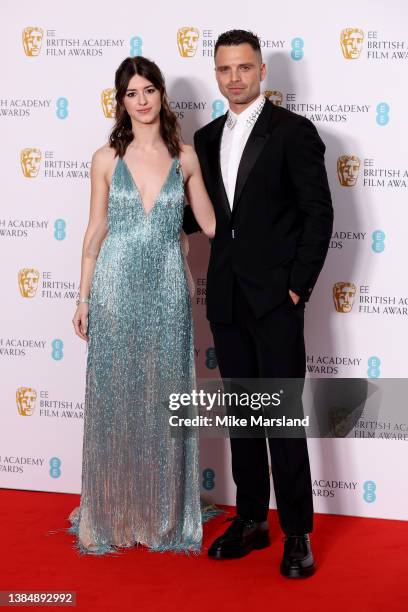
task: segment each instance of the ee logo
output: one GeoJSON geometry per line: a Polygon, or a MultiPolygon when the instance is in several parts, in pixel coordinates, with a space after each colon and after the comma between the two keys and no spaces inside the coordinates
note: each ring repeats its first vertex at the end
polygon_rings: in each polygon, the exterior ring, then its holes
{"type": "Polygon", "coordinates": [[[390,107],[387,103],[383,102],[382,102],[377,105],[376,110],[377,115],[376,116],[376,121],[378,125],[383,126],[387,125],[389,121],[389,115],[390,107]]]}
{"type": "Polygon", "coordinates": [[[60,241],[65,239],[66,237],[66,222],[62,219],[57,219],[54,223],[54,237],[55,239],[60,241]]]}
{"type": "Polygon", "coordinates": [[[380,366],[381,362],[379,358],[375,356],[373,356],[368,359],[368,367],[367,374],[369,378],[378,378],[380,375],[380,366]]]}
{"type": "Polygon", "coordinates": [[[67,98],[63,97],[61,97],[57,99],[56,104],[56,114],[59,119],[66,119],[68,116],[68,102],[67,98]]]}
{"type": "Polygon", "coordinates": [[[217,367],[217,360],[216,356],[215,349],[214,347],[211,347],[206,350],[205,354],[206,358],[205,360],[205,364],[208,369],[216,369],[217,367]]]}
{"type": "Polygon", "coordinates": [[[295,38],[291,40],[291,56],[293,60],[297,61],[301,60],[304,56],[304,42],[302,38],[298,37],[295,38]]]}
{"type": "Polygon", "coordinates": [[[135,36],[130,39],[130,53],[129,53],[131,57],[140,56],[142,55],[142,38],[138,36],[135,36]]]}
{"type": "Polygon", "coordinates": [[[218,99],[213,101],[212,106],[212,119],[215,119],[221,116],[224,112],[224,108],[225,106],[223,101],[218,99]]]}
{"type": "Polygon", "coordinates": [[[61,360],[63,357],[63,346],[64,344],[62,340],[58,339],[54,339],[51,344],[52,346],[52,351],[51,355],[54,360],[61,360]]]}
{"type": "Polygon", "coordinates": [[[381,230],[377,230],[372,233],[372,250],[377,253],[380,253],[384,251],[385,246],[384,242],[385,238],[385,233],[381,230]]]}
{"type": "Polygon", "coordinates": [[[364,494],[363,495],[363,499],[368,503],[372,503],[377,500],[376,499],[376,484],[375,482],[370,480],[371,481],[365,481],[363,485],[364,494]]]}
{"type": "Polygon", "coordinates": [[[203,479],[202,484],[203,488],[207,490],[211,490],[214,488],[215,484],[214,480],[215,476],[215,471],[210,468],[208,468],[203,470],[203,479]]]}
{"type": "Polygon", "coordinates": [[[57,457],[52,457],[49,462],[50,468],[50,469],[49,473],[52,478],[59,478],[61,475],[61,468],[60,470],[61,464],[61,460],[57,457]]]}

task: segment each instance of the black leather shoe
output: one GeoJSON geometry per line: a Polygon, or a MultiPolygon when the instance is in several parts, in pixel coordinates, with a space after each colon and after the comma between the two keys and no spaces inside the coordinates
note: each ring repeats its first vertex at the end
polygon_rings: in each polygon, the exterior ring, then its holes
{"type": "Polygon", "coordinates": [[[292,535],[284,537],[284,553],[280,568],[281,574],[284,576],[294,578],[306,577],[313,574],[315,570],[315,565],[309,537],[308,533],[301,535],[292,535]]]}
{"type": "Polygon", "coordinates": [[[269,533],[268,529],[260,528],[258,523],[252,520],[243,518],[238,515],[227,520],[232,522],[223,535],[217,538],[210,547],[207,554],[212,558],[217,559],[230,559],[243,557],[253,550],[265,548],[270,545],[269,533]]]}

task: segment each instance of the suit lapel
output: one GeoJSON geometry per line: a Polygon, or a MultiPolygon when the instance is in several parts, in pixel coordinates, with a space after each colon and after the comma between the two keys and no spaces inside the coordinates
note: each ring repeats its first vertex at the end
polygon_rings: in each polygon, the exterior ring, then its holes
{"type": "Polygon", "coordinates": [[[248,139],[241,158],[238,170],[234,195],[233,212],[235,212],[239,202],[243,189],[250,174],[269,137],[269,124],[271,115],[273,111],[273,104],[266,100],[263,108],[254,126],[248,139]]]}
{"type": "Polygon", "coordinates": [[[212,134],[207,143],[207,156],[215,190],[218,196],[218,199],[223,209],[229,218],[231,215],[231,209],[222,176],[220,161],[220,148],[222,133],[227,116],[227,112],[214,127],[212,134]]]}

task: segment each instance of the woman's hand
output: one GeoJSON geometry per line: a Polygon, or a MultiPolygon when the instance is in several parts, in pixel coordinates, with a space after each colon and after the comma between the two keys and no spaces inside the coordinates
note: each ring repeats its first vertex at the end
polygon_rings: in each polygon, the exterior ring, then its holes
{"type": "Polygon", "coordinates": [[[89,307],[87,303],[80,303],[78,306],[72,321],[74,326],[76,335],[87,342],[89,338],[87,334],[88,328],[88,317],[89,307]]]}

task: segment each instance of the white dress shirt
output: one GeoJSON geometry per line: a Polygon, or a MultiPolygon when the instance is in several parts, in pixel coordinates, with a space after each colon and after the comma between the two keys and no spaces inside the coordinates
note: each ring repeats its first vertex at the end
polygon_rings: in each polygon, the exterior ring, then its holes
{"type": "Polygon", "coordinates": [[[263,93],[259,95],[244,111],[239,114],[235,114],[229,109],[227,118],[224,127],[221,140],[220,155],[220,160],[222,176],[231,210],[233,206],[235,189],[238,171],[239,166],[243,151],[255,123],[264,105],[266,99],[263,93]]]}

